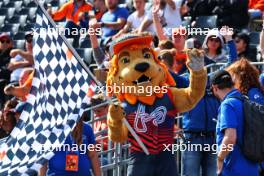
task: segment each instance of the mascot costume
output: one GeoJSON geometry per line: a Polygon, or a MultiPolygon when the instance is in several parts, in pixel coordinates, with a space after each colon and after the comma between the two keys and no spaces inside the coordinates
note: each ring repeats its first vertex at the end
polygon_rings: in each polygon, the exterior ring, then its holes
{"type": "Polygon", "coordinates": [[[194,107],[204,94],[207,78],[207,73],[204,67],[203,55],[200,51],[195,49],[187,51],[188,58],[187,65],[190,72],[190,87],[183,89],[175,88],[175,83],[168,70],[164,64],[159,60],[155,51],[152,45],[152,36],[148,34],[143,33],[141,34],[127,34],[115,40],[110,47],[110,51],[112,55],[111,66],[108,73],[107,80],[107,87],[112,89],[107,92],[113,94],[117,97],[120,103],[117,105],[110,105],[107,117],[107,121],[109,129],[109,136],[112,141],[117,142],[123,142],[127,140],[131,143],[131,154],[128,169],[128,176],[162,176],[177,175],[175,158],[171,151],[166,150],[166,146],[172,147],[174,140],[174,133],[175,116],[179,113],[188,111],[194,107]],[[127,127],[123,122],[123,118],[125,118],[146,147],[150,154],[145,154],[140,146],[136,141],[129,131],[127,127]],[[112,88],[118,86],[123,87],[134,87],[124,91],[114,92],[112,88]],[[152,90],[151,94],[148,90],[152,90]]]}

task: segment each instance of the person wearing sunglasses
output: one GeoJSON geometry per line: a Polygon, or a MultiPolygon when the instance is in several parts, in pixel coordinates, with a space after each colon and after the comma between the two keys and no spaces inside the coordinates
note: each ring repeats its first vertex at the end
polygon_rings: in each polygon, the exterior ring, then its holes
{"type": "Polygon", "coordinates": [[[242,57],[247,59],[252,62],[257,62],[256,56],[256,52],[252,52],[250,49],[250,38],[249,38],[248,34],[242,32],[237,34],[236,34],[235,38],[235,42],[238,55],[239,58],[243,58],[242,57]]]}
{"type": "Polygon", "coordinates": [[[10,61],[11,58],[9,54],[10,54],[10,52],[13,47],[13,43],[10,34],[6,33],[2,33],[1,35],[0,33],[0,107],[2,107],[4,103],[6,98],[3,91],[6,84],[8,84],[10,79],[10,74],[11,74],[10,70],[8,70],[7,66],[10,61]]]}
{"type": "Polygon", "coordinates": [[[12,71],[10,79],[11,84],[12,83],[18,83],[21,74],[25,68],[30,67],[33,65],[33,61],[32,46],[33,35],[32,32],[27,32],[25,35],[25,50],[17,49],[15,49],[11,50],[10,55],[12,58],[9,63],[8,68],[11,72],[12,71]]]}
{"type": "Polygon", "coordinates": [[[222,62],[223,63],[227,62],[226,51],[225,53],[224,46],[224,41],[223,37],[218,29],[213,29],[209,31],[203,43],[202,48],[204,49],[205,53],[205,61],[206,65],[208,65],[213,63],[222,62]]]}

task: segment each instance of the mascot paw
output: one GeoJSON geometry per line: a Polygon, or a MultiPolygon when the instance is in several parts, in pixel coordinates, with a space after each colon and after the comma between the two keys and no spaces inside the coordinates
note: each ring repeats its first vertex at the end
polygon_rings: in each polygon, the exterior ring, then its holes
{"type": "Polygon", "coordinates": [[[123,108],[119,105],[112,104],[109,106],[109,110],[108,112],[109,114],[112,119],[112,120],[117,121],[121,121],[124,117],[125,119],[126,114],[123,108]]]}
{"type": "Polygon", "coordinates": [[[194,49],[196,48],[189,50],[187,50],[188,61],[187,64],[189,68],[193,71],[199,71],[203,69],[204,65],[204,52],[202,50],[194,49]]]}

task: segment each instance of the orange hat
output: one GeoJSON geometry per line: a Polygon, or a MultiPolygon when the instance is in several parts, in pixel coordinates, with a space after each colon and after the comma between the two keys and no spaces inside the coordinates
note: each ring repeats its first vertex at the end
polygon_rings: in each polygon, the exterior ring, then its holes
{"type": "Polygon", "coordinates": [[[111,56],[118,54],[121,50],[127,46],[130,46],[135,44],[140,45],[146,45],[151,47],[152,39],[153,39],[152,35],[140,34],[127,34],[120,37],[113,41],[110,45],[110,50],[111,56]]]}

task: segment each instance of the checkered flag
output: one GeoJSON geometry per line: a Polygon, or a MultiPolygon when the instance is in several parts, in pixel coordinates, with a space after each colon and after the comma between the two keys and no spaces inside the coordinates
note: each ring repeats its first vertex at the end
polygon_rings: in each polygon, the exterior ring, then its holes
{"type": "Polygon", "coordinates": [[[41,168],[42,165],[55,154],[51,151],[56,147],[60,147],[73,128],[87,106],[89,102],[89,98],[87,93],[94,89],[95,84],[92,79],[91,74],[86,72],[81,62],[79,62],[65,42],[63,37],[59,35],[57,31],[52,28],[53,25],[42,10],[44,9],[39,7],[37,11],[36,22],[36,30],[34,33],[34,42],[33,53],[35,60],[35,68],[31,91],[27,99],[25,107],[16,126],[5,144],[1,146],[0,151],[1,156],[0,160],[0,175],[30,175],[41,168]]]}

